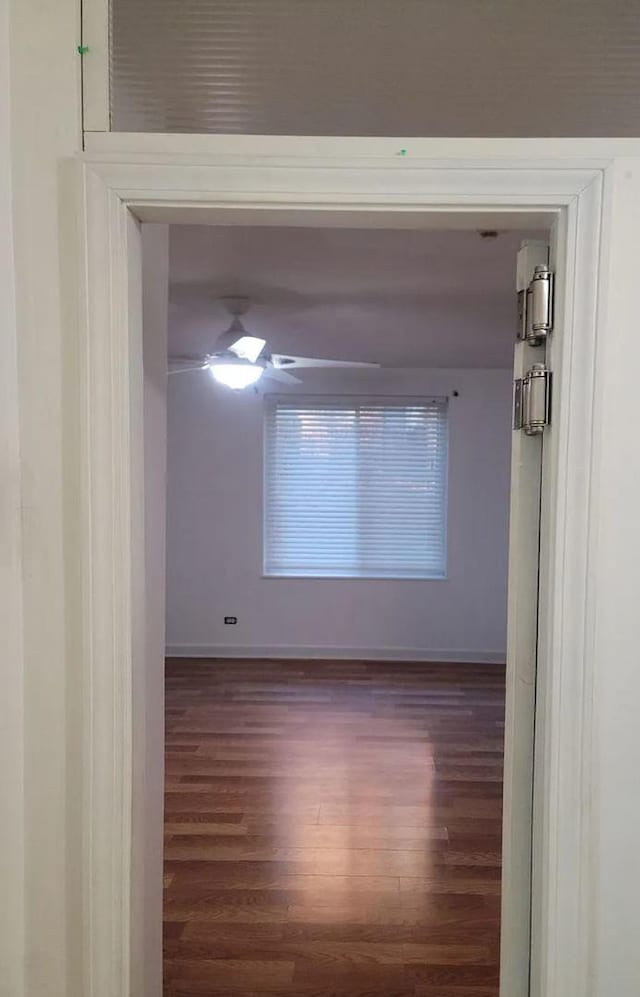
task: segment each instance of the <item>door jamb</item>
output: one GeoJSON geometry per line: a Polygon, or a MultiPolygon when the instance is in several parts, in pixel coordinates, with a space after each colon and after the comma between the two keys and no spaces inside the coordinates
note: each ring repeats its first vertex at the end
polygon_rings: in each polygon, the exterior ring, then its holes
{"type": "Polygon", "coordinates": [[[539,212],[565,217],[565,286],[573,290],[562,303],[562,352],[554,359],[557,405],[551,446],[545,448],[546,482],[542,529],[539,684],[534,822],[532,997],[585,997],[589,992],[589,898],[593,889],[590,855],[592,833],[589,784],[592,732],[593,637],[588,612],[591,595],[588,570],[593,531],[589,471],[593,455],[594,380],[603,190],[608,161],[557,160],[550,157],[485,155],[491,141],[477,140],[483,158],[427,156],[402,162],[385,153],[389,140],[380,140],[381,155],[369,158],[306,156],[303,141],[297,152],[263,156],[259,138],[252,152],[212,136],[211,156],[89,153],[79,161],[84,316],[81,399],[84,604],[82,608],[86,667],[83,812],[86,994],[90,997],[127,997],[130,993],[130,937],[132,749],[132,670],[140,652],[139,619],[145,600],[137,565],[143,563],[139,522],[133,513],[141,464],[142,373],[139,308],[131,307],[140,296],[140,221],[198,220],[205,213],[214,221],[259,217],[272,223],[311,211],[327,225],[357,213],[387,223],[429,213],[475,215],[539,212]]]}

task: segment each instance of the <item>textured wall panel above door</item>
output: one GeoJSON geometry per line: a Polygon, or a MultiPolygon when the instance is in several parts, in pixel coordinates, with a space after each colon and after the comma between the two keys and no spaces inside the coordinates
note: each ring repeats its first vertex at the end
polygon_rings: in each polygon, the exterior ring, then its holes
{"type": "Polygon", "coordinates": [[[640,0],[283,0],[111,0],[111,113],[113,130],[206,133],[435,136],[640,136],[640,0]]]}

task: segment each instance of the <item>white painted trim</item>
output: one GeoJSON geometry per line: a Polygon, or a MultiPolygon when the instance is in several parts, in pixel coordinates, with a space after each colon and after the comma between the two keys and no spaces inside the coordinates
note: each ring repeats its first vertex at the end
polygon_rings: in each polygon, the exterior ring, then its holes
{"type": "Polygon", "coordinates": [[[602,169],[615,157],[640,157],[640,138],[557,138],[550,140],[534,138],[496,138],[380,137],[190,134],[111,132],[102,131],[86,135],[86,150],[100,161],[135,162],[209,162],[230,156],[243,156],[276,159],[306,159],[316,163],[331,159],[340,167],[349,158],[367,166],[367,160],[383,159],[414,167],[414,160],[424,160],[458,169],[462,161],[483,162],[497,167],[516,170],[529,167],[557,172],[563,160],[565,168],[602,169]]]}
{"type": "Polygon", "coordinates": [[[10,90],[12,85],[10,61],[12,50],[9,3],[1,3],[0,11],[0,216],[3,220],[0,232],[0,284],[3,290],[0,305],[0,510],[0,632],[2,636],[2,703],[0,707],[0,761],[3,817],[0,833],[0,880],[3,894],[0,915],[0,987],[15,997],[26,997],[25,934],[26,837],[25,750],[26,745],[25,670],[23,579],[26,564],[22,530],[29,527],[28,510],[24,510],[23,455],[21,448],[21,403],[19,381],[20,337],[25,325],[20,325],[16,303],[16,274],[14,213],[16,209],[16,194],[12,172],[12,139],[10,90]]]}
{"type": "Polygon", "coordinates": [[[287,645],[256,646],[218,645],[183,644],[166,646],[166,656],[179,658],[250,659],[290,659],[387,661],[437,663],[505,664],[505,651],[494,651],[442,650],[402,647],[378,648],[362,648],[354,647],[287,645]]]}
{"type": "MultiPolygon", "coordinates": [[[[86,636],[89,723],[86,734],[85,873],[88,997],[129,997],[130,934],[129,930],[132,767],[131,750],[131,675],[136,627],[133,594],[139,539],[132,531],[132,504],[141,468],[135,465],[137,340],[141,331],[131,323],[127,255],[132,250],[130,213],[147,220],[184,219],[186,209],[208,210],[214,224],[240,208],[262,212],[268,220],[303,208],[323,212],[411,213],[500,211],[545,210],[550,220],[565,210],[576,220],[565,262],[578,305],[566,310],[568,356],[560,371],[562,404],[554,415],[554,433],[560,442],[544,528],[554,535],[545,541],[545,582],[549,595],[539,634],[545,662],[539,674],[545,706],[543,757],[538,779],[536,826],[542,827],[534,889],[542,917],[536,927],[533,997],[596,997],[581,966],[592,944],[592,923],[586,903],[576,912],[576,899],[592,895],[594,870],[590,862],[591,812],[579,802],[589,797],[593,645],[588,639],[589,581],[594,525],[602,513],[591,495],[588,473],[593,457],[592,437],[583,427],[592,424],[594,339],[583,335],[584,324],[591,328],[601,276],[592,263],[599,251],[599,193],[603,162],[579,161],[582,153],[598,144],[547,140],[527,144],[528,154],[514,161],[522,142],[467,141],[458,158],[373,162],[373,145],[390,157],[388,141],[363,140],[369,155],[355,159],[356,140],[333,140],[333,160],[313,161],[314,140],[306,141],[304,158],[259,156],[260,139],[217,141],[220,156],[193,163],[190,139],[182,146],[167,135],[167,155],[157,151],[111,155],[84,157],[87,222],[87,287],[85,464],[86,636]]],[[[425,150],[457,144],[423,143],[425,150]]]]}
{"type": "Polygon", "coordinates": [[[86,223],[86,277],[87,331],[84,361],[86,424],[84,428],[84,554],[87,687],[85,696],[84,835],[84,884],[86,988],[87,997],[130,997],[131,814],[132,784],[132,687],[133,651],[141,621],[136,619],[133,586],[135,560],[145,563],[140,532],[134,554],[132,530],[136,489],[132,474],[136,453],[132,423],[141,429],[140,414],[132,412],[135,393],[142,391],[142,370],[134,365],[137,349],[141,360],[142,332],[137,312],[130,313],[131,282],[130,265],[139,262],[139,244],[132,240],[136,221],[116,193],[103,185],[98,175],[83,170],[86,223]]]}
{"type": "Polygon", "coordinates": [[[532,994],[595,994],[590,962],[594,947],[592,935],[592,905],[596,903],[594,872],[591,856],[595,834],[592,785],[593,688],[596,660],[592,638],[595,609],[593,595],[594,538],[600,516],[593,494],[594,439],[597,398],[595,387],[598,321],[601,313],[603,241],[602,225],[608,211],[605,193],[609,170],[595,177],[567,213],[555,263],[567,292],[558,303],[557,319],[565,330],[561,342],[550,340],[550,360],[556,387],[554,423],[545,440],[543,475],[546,480],[542,508],[538,667],[544,681],[538,683],[535,746],[532,938],[532,994]]]}
{"type": "Polygon", "coordinates": [[[109,0],[85,0],[81,3],[82,19],[82,43],[88,50],[82,57],[82,86],[83,124],[85,132],[108,132],[110,127],[109,58],[109,0]]]}

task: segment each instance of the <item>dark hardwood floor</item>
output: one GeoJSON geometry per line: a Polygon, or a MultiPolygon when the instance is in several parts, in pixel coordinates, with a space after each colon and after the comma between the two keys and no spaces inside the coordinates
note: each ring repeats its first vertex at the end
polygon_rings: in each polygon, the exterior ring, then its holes
{"type": "Polygon", "coordinates": [[[496,997],[498,980],[504,669],[497,666],[473,665],[298,661],[169,660],[167,666],[165,905],[165,997],[238,997],[496,997]]]}

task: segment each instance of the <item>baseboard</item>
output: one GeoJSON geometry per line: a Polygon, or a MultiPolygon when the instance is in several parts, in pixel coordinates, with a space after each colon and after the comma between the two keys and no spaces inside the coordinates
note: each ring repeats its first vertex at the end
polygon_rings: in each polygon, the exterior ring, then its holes
{"type": "Polygon", "coordinates": [[[443,662],[459,663],[505,664],[505,655],[503,651],[484,651],[428,649],[399,647],[393,648],[322,647],[314,646],[272,646],[268,647],[252,646],[220,645],[178,644],[166,646],[166,657],[205,658],[287,659],[292,658],[319,659],[443,662]]]}

